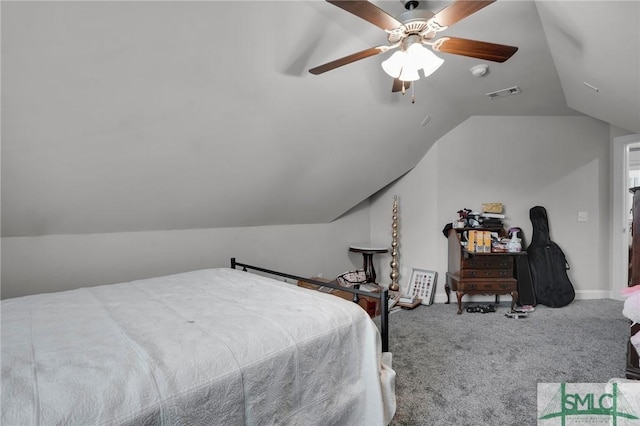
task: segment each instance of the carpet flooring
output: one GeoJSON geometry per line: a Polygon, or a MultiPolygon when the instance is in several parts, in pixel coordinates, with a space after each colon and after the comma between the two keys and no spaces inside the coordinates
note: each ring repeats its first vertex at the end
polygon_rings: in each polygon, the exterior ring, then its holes
{"type": "MultiPolygon", "coordinates": [[[[539,305],[527,318],[515,319],[504,317],[510,304],[505,298],[496,308],[496,313],[470,313],[456,314],[456,304],[436,304],[390,314],[390,350],[393,354],[393,367],[397,374],[396,383],[397,409],[392,425],[537,425],[537,383],[603,383],[613,378],[624,378],[627,342],[629,337],[629,322],[622,314],[623,302],[608,299],[596,300],[577,300],[562,308],[550,308],[539,305]]],[[[490,303],[471,303],[464,306],[481,304],[486,306],[490,303]]]]}

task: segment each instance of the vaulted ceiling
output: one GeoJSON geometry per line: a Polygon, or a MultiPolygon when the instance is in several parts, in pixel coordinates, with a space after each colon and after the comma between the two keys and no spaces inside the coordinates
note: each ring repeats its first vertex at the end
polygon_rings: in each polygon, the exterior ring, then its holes
{"type": "MultiPolygon", "coordinates": [[[[388,54],[372,57],[314,77],[307,69],[366,48],[387,43],[382,30],[328,3],[319,1],[73,2],[1,2],[2,70],[2,236],[112,232],[330,222],[411,169],[438,139],[471,115],[560,115],[584,113],[632,132],[640,132],[640,6],[636,1],[516,1],[500,0],[452,26],[442,34],[518,46],[520,50],[503,64],[444,54],[445,63],[436,73],[413,84],[414,94],[391,93],[391,80],[379,66],[388,54]],[[523,93],[490,101],[486,93],[517,86],[523,93]],[[470,67],[485,62],[491,67],[484,77],[471,76],[470,67]]],[[[400,0],[374,3],[396,17],[405,10],[400,0]]],[[[425,1],[419,7],[437,11],[449,3],[425,1]]]]}

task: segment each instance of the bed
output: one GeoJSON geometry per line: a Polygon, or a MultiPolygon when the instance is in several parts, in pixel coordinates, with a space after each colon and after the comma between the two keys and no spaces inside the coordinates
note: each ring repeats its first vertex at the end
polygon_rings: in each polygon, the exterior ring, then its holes
{"type": "Polygon", "coordinates": [[[311,425],[315,424],[388,425],[395,411],[394,372],[388,363],[391,354],[382,351],[382,337],[373,321],[360,306],[331,295],[309,290],[258,274],[235,269],[239,266],[264,272],[275,272],[232,261],[232,268],[207,269],[154,278],[48,294],[2,300],[2,419],[2,425],[179,425],[311,425]]]}

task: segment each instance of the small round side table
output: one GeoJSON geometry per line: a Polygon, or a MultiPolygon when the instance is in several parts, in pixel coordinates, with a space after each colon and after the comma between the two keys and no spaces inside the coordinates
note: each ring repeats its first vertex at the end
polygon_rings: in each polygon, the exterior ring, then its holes
{"type": "Polygon", "coordinates": [[[372,246],[358,245],[353,245],[349,247],[349,251],[363,254],[363,268],[365,272],[366,278],[366,283],[376,283],[376,274],[373,263],[373,254],[385,253],[389,252],[389,249],[385,247],[372,246]]]}

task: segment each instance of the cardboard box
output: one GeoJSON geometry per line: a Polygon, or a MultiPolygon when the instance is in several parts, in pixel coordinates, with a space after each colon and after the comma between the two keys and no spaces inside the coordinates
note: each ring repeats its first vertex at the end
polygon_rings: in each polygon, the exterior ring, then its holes
{"type": "Polygon", "coordinates": [[[485,213],[496,213],[500,214],[503,213],[503,207],[502,203],[483,203],[482,206],[482,212],[485,213]]]}
{"type": "Polygon", "coordinates": [[[492,252],[491,251],[491,233],[488,231],[483,231],[483,252],[488,253],[492,252]]]}
{"type": "Polygon", "coordinates": [[[476,252],[477,238],[477,232],[479,231],[473,230],[469,230],[468,233],[468,238],[467,251],[470,252],[476,252]]]}

